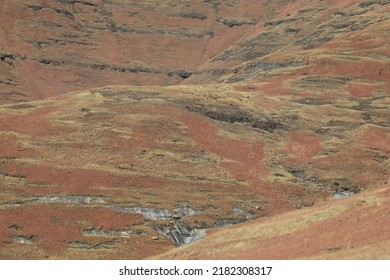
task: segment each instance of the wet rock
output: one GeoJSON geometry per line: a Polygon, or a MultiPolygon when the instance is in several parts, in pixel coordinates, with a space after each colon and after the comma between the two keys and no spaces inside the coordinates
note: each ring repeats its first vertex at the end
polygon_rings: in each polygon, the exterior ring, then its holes
{"type": "Polygon", "coordinates": [[[92,244],[84,241],[72,240],[74,241],[69,242],[69,247],[77,249],[91,249],[89,250],[107,249],[111,247],[115,246],[116,242],[115,240],[96,244],[92,244]]]}
{"type": "Polygon", "coordinates": [[[105,199],[101,197],[83,196],[53,196],[49,197],[47,196],[43,196],[34,201],[36,203],[65,203],[83,205],[98,204],[105,203],[105,199]]]}
{"type": "Polygon", "coordinates": [[[87,236],[91,236],[112,237],[125,237],[125,238],[142,236],[146,235],[146,233],[140,230],[133,231],[129,230],[114,230],[108,231],[93,229],[89,229],[91,230],[84,230],[83,234],[87,236]]]}
{"type": "Polygon", "coordinates": [[[237,207],[237,206],[233,208],[233,213],[237,215],[243,216],[245,219],[246,220],[250,220],[254,218],[254,215],[250,213],[245,212],[241,207],[237,207]]]}
{"type": "Polygon", "coordinates": [[[183,223],[179,220],[177,220],[173,225],[163,226],[156,227],[156,230],[166,235],[171,238],[173,242],[176,246],[180,246],[188,244],[201,239],[203,238],[205,234],[205,230],[197,229],[192,229],[183,223]]]}
{"type": "Polygon", "coordinates": [[[203,212],[203,210],[195,210],[188,206],[184,206],[179,208],[174,209],[175,213],[179,216],[191,216],[197,214],[199,214],[203,212]]]}
{"type": "Polygon", "coordinates": [[[335,181],[333,184],[333,186],[332,197],[336,199],[340,199],[352,196],[359,192],[360,191],[360,187],[352,184],[351,182],[347,181],[335,181]]]}
{"type": "Polygon", "coordinates": [[[28,245],[33,244],[33,238],[32,236],[28,237],[22,236],[15,235],[11,236],[11,238],[15,243],[28,245]]]}
{"type": "Polygon", "coordinates": [[[146,218],[150,220],[165,220],[170,219],[172,218],[172,214],[167,210],[163,209],[147,208],[133,207],[122,207],[115,205],[109,205],[108,207],[112,209],[120,212],[133,213],[137,213],[142,215],[146,218]]]}
{"type": "Polygon", "coordinates": [[[348,197],[355,195],[355,192],[348,190],[344,190],[340,191],[335,191],[332,193],[332,197],[336,199],[340,199],[348,197]]]}

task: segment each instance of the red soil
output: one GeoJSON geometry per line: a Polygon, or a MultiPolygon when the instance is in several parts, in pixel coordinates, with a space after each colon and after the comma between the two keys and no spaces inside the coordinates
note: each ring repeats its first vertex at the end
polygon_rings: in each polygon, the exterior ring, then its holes
{"type": "Polygon", "coordinates": [[[288,95],[291,93],[291,89],[288,88],[284,86],[284,82],[288,79],[284,76],[278,76],[278,77],[267,79],[266,83],[262,88],[263,91],[266,95],[271,96],[288,95]]]}
{"type": "Polygon", "coordinates": [[[18,141],[17,137],[13,135],[1,135],[0,142],[0,153],[1,157],[32,157],[36,156],[36,154],[32,149],[26,148],[23,147],[22,141],[18,141]]]}
{"type": "Polygon", "coordinates": [[[68,242],[76,240],[89,240],[83,234],[83,230],[94,228],[106,230],[126,228],[136,225],[142,225],[144,221],[143,215],[127,213],[121,213],[105,208],[97,208],[69,207],[46,205],[40,206],[27,206],[10,210],[0,210],[1,214],[1,224],[2,228],[0,238],[1,243],[9,241],[9,237],[16,232],[10,228],[13,224],[21,228],[23,236],[33,236],[40,246],[52,254],[60,255],[69,245],[68,242]]]}
{"type": "MultiPolygon", "coordinates": [[[[241,80],[240,84],[230,84],[174,87],[109,87],[78,94],[63,95],[48,101],[30,103],[25,107],[2,106],[0,114],[0,178],[3,182],[0,209],[0,258],[10,258],[15,248],[22,248],[21,256],[35,256],[32,248],[12,241],[11,235],[33,236],[34,244],[51,257],[142,258],[168,250],[173,246],[169,238],[136,237],[129,242],[103,237],[84,236],[82,230],[95,227],[109,230],[135,226],[146,226],[147,221],[139,215],[118,213],[102,206],[48,205],[11,206],[43,195],[100,195],[119,204],[171,209],[185,203],[196,209],[206,209],[204,213],[184,218],[189,225],[212,225],[216,222],[237,218],[236,205],[257,217],[279,214],[329,198],[331,189],[336,181],[368,192],[387,183],[389,178],[388,157],[390,142],[389,129],[383,124],[388,119],[385,93],[390,94],[390,70],[388,60],[388,21],[384,20],[387,6],[355,17],[357,26],[374,17],[378,22],[357,31],[339,30],[339,35],[328,29],[343,13],[332,15],[335,11],[348,13],[361,11],[357,0],[339,1],[263,1],[241,0],[233,5],[222,1],[192,1],[191,7],[205,17],[197,20],[196,14],[186,14],[187,6],[180,0],[174,8],[163,1],[130,2],[94,1],[98,7],[76,3],[71,5],[57,1],[35,1],[34,5],[47,5],[28,9],[29,2],[4,0],[0,5],[0,66],[1,104],[40,99],[70,91],[112,84],[157,85],[241,80]],[[254,116],[281,123],[282,127],[269,132],[254,129],[249,120],[234,124],[214,120],[200,113],[187,111],[184,106],[199,102],[208,107],[227,102],[254,116]],[[74,240],[98,245],[102,241],[115,241],[112,249],[96,250],[68,248],[74,240]],[[316,30],[340,37],[314,48],[301,43],[309,38],[321,44],[322,38],[309,37],[316,30]],[[278,39],[257,52],[256,37],[273,33],[278,39]],[[257,63],[276,63],[276,67],[263,75],[256,71],[257,63]],[[175,70],[200,71],[185,81],[175,70]],[[237,20],[241,26],[229,26],[224,20],[237,20]],[[301,169],[305,176],[294,176],[292,169],[301,169]],[[296,60],[300,66],[283,67],[296,60]],[[258,19],[258,24],[244,22],[258,19]],[[363,106],[365,101],[372,101],[370,106],[363,106]]],[[[371,194],[379,197],[376,202],[347,199],[348,211],[320,222],[311,222],[307,226],[289,234],[262,239],[247,237],[242,248],[241,240],[209,247],[213,258],[293,258],[322,257],[364,246],[378,246],[387,241],[389,228],[383,233],[377,224],[388,222],[388,190],[371,194]],[[238,246],[231,254],[219,255],[219,249],[227,245],[238,246]]],[[[241,225],[254,226],[315,212],[323,213],[344,202],[331,203],[241,225]]],[[[240,226],[220,230],[227,237],[240,226]]],[[[193,257],[208,258],[195,250],[193,257]]],[[[204,239],[217,237],[218,230],[204,239]]]]}
{"type": "Polygon", "coordinates": [[[116,175],[110,172],[106,172],[101,170],[73,169],[68,168],[64,169],[59,169],[44,165],[18,165],[9,163],[4,165],[4,170],[9,173],[14,174],[19,174],[27,177],[28,181],[32,183],[47,183],[51,186],[46,186],[31,188],[21,188],[20,191],[27,194],[39,195],[65,193],[70,194],[75,194],[110,195],[119,196],[124,193],[122,189],[129,185],[140,186],[145,188],[166,185],[170,180],[159,177],[135,175],[133,176],[122,176],[116,175]]]}
{"type": "Polygon", "coordinates": [[[372,126],[374,127],[369,127],[366,131],[364,136],[367,146],[376,149],[385,153],[389,153],[390,151],[390,133],[387,129],[379,127],[376,127],[372,126]]]}
{"type": "Polygon", "coordinates": [[[390,66],[386,63],[370,61],[358,62],[342,61],[331,59],[316,59],[311,66],[302,69],[302,72],[308,72],[313,75],[324,76],[346,76],[363,79],[369,79],[375,81],[380,81],[387,82],[390,78],[390,66]]]}
{"type": "Polygon", "coordinates": [[[49,119],[51,113],[62,108],[59,106],[49,106],[44,108],[33,109],[32,111],[25,114],[9,114],[0,116],[0,131],[13,131],[17,133],[25,134],[34,137],[49,136],[58,135],[66,132],[70,132],[69,128],[63,127],[59,127],[52,124],[49,119]],[[28,122],[26,126],[26,121],[28,122]]]}
{"type": "Polygon", "coordinates": [[[162,255],[158,258],[169,259],[175,258],[186,259],[288,259],[327,258],[334,259],[355,258],[359,259],[363,256],[370,258],[388,258],[389,251],[380,246],[388,241],[390,229],[389,203],[390,191],[388,187],[374,192],[340,201],[329,202],[310,209],[300,210],[272,217],[265,218],[235,226],[210,232],[205,239],[186,248],[179,248],[162,255]],[[299,223],[298,218],[307,219],[306,223],[295,228],[295,224],[299,223]],[[326,218],[321,218],[322,214],[326,218]]]}
{"type": "Polygon", "coordinates": [[[321,150],[321,138],[317,135],[312,132],[306,131],[298,132],[300,131],[295,131],[287,133],[287,139],[286,150],[294,156],[294,160],[298,163],[306,163],[312,161],[313,157],[321,150]]]}
{"type": "MultiPolygon", "coordinates": [[[[241,259],[303,259],[312,256],[321,255],[326,256],[327,254],[331,256],[335,251],[352,249],[356,247],[367,246],[372,246],[388,240],[390,229],[390,222],[388,213],[390,210],[390,204],[383,205],[379,210],[376,205],[367,205],[363,201],[351,209],[338,216],[326,220],[319,223],[290,234],[263,241],[259,242],[254,242],[251,249],[236,253],[234,258],[241,259]]],[[[381,195],[389,196],[389,190],[388,192],[381,195]]]]}
{"type": "Polygon", "coordinates": [[[221,163],[222,167],[227,169],[235,178],[243,180],[253,180],[256,178],[266,177],[267,171],[264,165],[264,144],[260,142],[254,142],[243,139],[229,139],[219,134],[217,128],[210,122],[193,114],[184,112],[180,110],[173,111],[169,108],[159,107],[153,110],[153,111],[165,114],[179,120],[185,124],[189,133],[199,147],[207,150],[227,160],[229,162],[221,163]]]}
{"type": "Polygon", "coordinates": [[[373,90],[379,88],[372,85],[366,84],[356,83],[352,83],[347,86],[347,90],[352,96],[357,97],[369,97],[373,94],[372,93],[373,90]]]}

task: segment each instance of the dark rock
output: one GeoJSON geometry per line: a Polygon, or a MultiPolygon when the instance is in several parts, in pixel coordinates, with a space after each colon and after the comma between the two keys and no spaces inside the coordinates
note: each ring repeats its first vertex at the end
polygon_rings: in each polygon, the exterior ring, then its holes
{"type": "Polygon", "coordinates": [[[245,20],[227,19],[221,19],[217,21],[219,22],[231,28],[231,27],[247,25],[254,25],[257,23],[254,21],[245,20]]]}
{"type": "Polygon", "coordinates": [[[17,104],[9,107],[11,109],[17,110],[22,109],[27,109],[34,108],[36,107],[30,104],[17,104]]]}
{"type": "Polygon", "coordinates": [[[296,34],[300,32],[302,30],[299,28],[287,28],[283,30],[287,33],[292,33],[296,34]]]}
{"type": "Polygon", "coordinates": [[[202,104],[192,104],[185,106],[187,110],[201,114],[211,119],[225,122],[230,123],[248,123],[254,121],[253,115],[247,112],[242,110],[236,105],[226,106],[216,105],[212,107],[206,106],[202,104]]]}
{"type": "Polygon", "coordinates": [[[200,239],[204,237],[204,230],[192,229],[179,220],[177,220],[174,224],[165,226],[155,226],[155,229],[171,238],[173,242],[176,246],[180,246],[188,244],[200,239]]]}
{"type": "Polygon", "coordinates": [[[178,76],[184,79],[186,79],[190,77],[193,73],[191,72],[186,71],[182,70],[176,72],[178,76]]]}
{"type": "Polygon", "coordinates": [[[68,18],[73,19],[75,18],[73,14],[71,12],[61,9],[57,8],[53,8],[54,11],[67,17],[68,18]]]}
{"type": "Polygon", "coordinates": [[[189,11],[191,12],[184,12],[172,14],[170,16],[176,17],[180,17],[184,18],[200,20],[206,20],[208,18],[207,15],[205,15],[199,12],[193,11],[189,11]]]}
{"type": "Polygon", "coordinates": [[[56,0],[59,2],[65,4],[76,4],[76,3],[85,5],[97,7],[98,5],[94,3],[84,0],[56,0]]]}
{"type": "Polygon", "coordinates": [[[300,170],[294,169],[290,170],[289,173],[293,175],[293,176],[301,179],[305,179],[306,177],[306,176],[305,172],[300,170]]]}
{"type": "Polygon", "coordinates": [[[272,120],[266,120],[264,121],[255,121],[252,125],[252,127],[256,128],[270,132],[274,132],[274,130],[281,129],[285,129],[285,127],[282,123],[272,120]]]}
{"type": "Polygon", "coordinates": [[[373,0],[371,1],[366,1],[359,3],[359,7],[361,8],[368,7],[374,5],[378,5],[383,6],[389,4],[390,4],[390,1],[388,0],[373,0]]]}
{"type": "Polygon", "coordinates": [[[38,61],[40,62],[40,63],[48,65],[52,63],[52,60],[48,59],[42,59],[38,61]]]}

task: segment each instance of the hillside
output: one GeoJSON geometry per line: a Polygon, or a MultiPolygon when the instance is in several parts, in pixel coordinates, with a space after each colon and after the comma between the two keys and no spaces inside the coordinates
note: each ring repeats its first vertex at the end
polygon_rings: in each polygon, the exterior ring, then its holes
{"type": "Polygon", "coordinates": [[[337,75],[334,71],[340,71],[338,64],[342,63],[346,72],[339,75],[357,78],[362,76],[383,82],[388,80],[388,64],[384,63],[388,56],[388,40],[387,31],[389,15],[388,0],[366,1],[351,0],[342,2],[333,0],[322,1],[314,0],[298,1],[280,0],[271,1],[237,0],[221,1],[217,0],[145,1],[105,1],[25,0],[19,1],[5,0],[0,3],[0,86],[0,104],[40,99],[78,90],[82,90],[109,85],[171,85],[181,83],[233,82],[265,75],[273,77],[273,71],[284,72],[312,63],[326,66],[325,74],[337,75]],[[378,28],[382,35],[370,33],[378,28]],[[338,44],[338,39],[344,40],[342,44],[338,44]]]}
{"type": "Polygon", "coordinates": [[[334,259],[339,260],[348,259],[356,260],[386,259],[390,259],[389,234],[390,219],[389,214],[389,201],[390,193],[388,187],[355,196],[344,200],[329,202],[310,208],[291,212],[274,217],[265,218],[210,232],[205,239],[190,245],[172,250],[154,258],[165,259],[270,259],[280,260],[289,259],[334,259]]]}
{"type": "MultiPolygon", "coordinates": [[[[152,85],[167,85],[179,83],[191,76],[198,66],[242,39],[249,36],[248,32],[255,24],[265,21],[264,10],[269,4],[251,0],[207,1],[203,0],[157,1],[105,1],[91,0],[87,1],[47,0],[25,0],[19,1],[5,0],[0,2],[0,53],[1,59],[0,82],[1,87],[0,104],[40,99],[72,91],[113,84],[152,85]]],[[[278,2],[277,7],[283,4],[278,2]]]]}
{"type": "Polygon", "coordinates": [[[367,1],[182,1],[6,1],[0,3],[0,91],[1,95],[0,118],[0,259],[141,259],[146,258],[221,259],[389,258],[388,199],[390,136],[390,1],[367,1]]]}

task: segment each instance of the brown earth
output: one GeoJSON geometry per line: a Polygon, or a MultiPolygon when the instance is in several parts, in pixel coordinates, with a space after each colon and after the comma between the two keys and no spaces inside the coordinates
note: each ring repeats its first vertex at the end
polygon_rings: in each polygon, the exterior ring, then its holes
{"type": "Polygon", "coordinates": [[[1,87],[0,104],[40,99],[76,90],[85,89],[113,84],[131,85],[167,85],[179,83],[190,76],[201,64],[243,39],[251,35],[251,31],[256,24],[264,22],[267,17],[263,12],[273,10],[282,5],[282,1],[274,5],[253,0],[206,1],[202,0],[158,1],[99,1],[25,0],[21,1],[5,0],[0,3],[0,83],[1,87]]]}
{"type": "Polygon", "coordinates": [[[322,203],[315,207],[294,211],[274,217],[268,217],[210,232],[205,239],[187,246],[178,248],[161,255],[154,257],[161,259],[296,259],[390,259],[389,238],[390,226],[389,205],[390,190],[387,186],[372,192],[367,192],[345,200],[322,203]]]}
{"type": "MultiPolygon", "coordinates": [[[[265,95],[262,90],[254,92],[241,91],[251,86],[219,84],[197,86],[145,87],[107,87],[24,104],[24,106],[6,105],[1,108],[1,116],[8,122],[1,122],[1,135],[7,145],[3,152],[1,168],[2,192],[1,198],[2,258],[142,258],[162,253],[174,247],[171,240],[158,228],[172,229],[175,217],[158,221],[123,210],[131,207],[166,210],[173,214],[180,207],[192,209],[194,213],[178,215],[180,221],[192,229],[208,229],[288,212],[298,215],[297,209],[310,207],[319,203],[324,209],[333,195],[342,193],[372,192],[389,181],[389,130],[385,123],[373,123],[372,119],[361,118],[358,110],[344,108],[350,104],[343,99],[314,105],[312,99],[299,97],[283,98],[265,95]],[[143,253],[123,253],[123,246],[141,246],[143,253]],[[134,237],[122,236],[117,232],[129,231],[136,232],[142,229],[143,235],[134,237]],[[30,238],[31,244],[20,244],[16,237],[30,238]],[[93,221],[91,214],[97,212],[102,218],[93,221]],[[66,220],[74,226],[56,222],[57,218],[66,220]],[[38,218],[41,212],[46,220],[32,220],[31,216],[38,218]],[[101,235],[85,234],[91,230],[99,231],[101,235]],[[23,248],[23,254],[14,250],[14,246],[23,248]],[[26,118],[32,125],[26,125],[26,118]],[[270,106],[274,101],[279,105],[270,106]]],[[[378,120],[389,118],[388,112],[377,107],[369,110],[378,120]]],[[[297,255],[261,255],[272,258],[310,257],[303,252],[297,255]]],[[[389,95],[382,95],[379,105],[388,103],[389,95]]],[[[195,253],[188,257],[209,258],[195,253]]],[[[346,87],[342,96],[351,98],[346,87]]],[[[256,254],[248,253],[248,258],[257,258],[256,254]]],[[[240,258],[246,255],[238,254],[229,256],[240,258]]],[[[255,221],[261,225],[265,219],[255,221]]]]}
{"type": "Polygon", "coordinates": [[[250,1],[71,1],[59,0],[9,1],[0,2],[0,129],[0,259],[138,259],[145,258],[224,259],[389,258],[389,220],[390,86],[390,24],[389,1],[378,0],[368,1],[250,1]],[[178,248],[174,246],[193,241],[206,235],[204,239],[178,248]]]}

